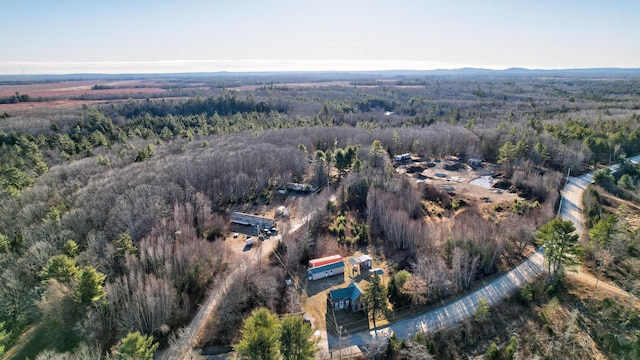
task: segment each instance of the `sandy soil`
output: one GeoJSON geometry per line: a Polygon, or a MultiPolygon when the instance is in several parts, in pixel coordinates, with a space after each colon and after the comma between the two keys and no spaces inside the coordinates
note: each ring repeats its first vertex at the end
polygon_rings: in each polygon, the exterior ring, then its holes
{"type": "Polygon", "coordinates": [[[640,299],[624,290],[616,285],[608,282],[608,280],[601,278],[596,287],[596,282],[597,280],[595,276],[580,269],[578,272],[568,272],[566,276],[568,286],[571,292],[583,299],[594,297],[601,301],[605,298],[614,299],[628,304],[632,306],[636,309],[640,310],[640,299]]]}
{"type": "MultiPolygon", "coordinates": [[[[483,166],[474,169],[464,163],[464,168],[456,170],[444,170],[444,162],[435,163],[435,167],[428,168],[421,173],[407,174],[418,182],[424,182],[435,186],[451,193],[452,192],[466,200],[477,201],[481,203],[494,204],[508,202],[513,202],[518,196],[514,193],[497,189],[484,187],[470,182],[483,176],[487,176],[499,169],[491,164],[483,164],[483,166]]],[[[399,166],[395,170],[400,173],[406,173],[408,166],[426,164],[421,161],[413,161],[399,166]]]]}

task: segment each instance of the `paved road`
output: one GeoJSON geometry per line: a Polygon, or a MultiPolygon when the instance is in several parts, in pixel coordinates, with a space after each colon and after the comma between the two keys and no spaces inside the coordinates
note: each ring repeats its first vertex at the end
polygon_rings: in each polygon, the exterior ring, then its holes
{"type": "MultiPolygon", "coordinates": [[[[466,295],[451,303],[420,315],[391,324],[373,331],[365,331],[341,338],[328,334],[329,347],[331,351],[354,345],[360,346],[374,343],[378,341],[385,341],[393,332],[400,339],[414,336],[418,331],[429,332],[437,331],[473,316],[476,312],[479,301],[484,298],[490,306],[517,292],[524,285],[532,282],[543,272],[544,260],[541,251],[537,251],[521,264],[478,290],[466,295]]],[[[585,232],[582,217],[582,193],[593,180],[593,172],[577,177],[570,177],[561,193],[560,215],[563,219],[572,221],[583,235],[585,232]]],[[[640,155],[630,159],[636,163],[640,161],[640,155]]],[[[612,169],[616,169],[615,165],[612,169]]]]}
{"type": "MultiPolygon", "coordinates": [[[[578,177],[570,177],[561,193],[562,194],[559,215],[565,220],[569,220],[573,222],[576,228],[583,238],[587,236],[586,229],[583,222],[582,200],[583,192],[589,185],[593,183],[593,177],[594,173],[591,172],[578,177]]],[[[640,162],[640,155],[630,158],[630,159],[634,164],[640,162]]],[[[620,167],[617,164],[610,167],[612,171],[616,171],[620,167]]]]}
{"type": "Polygon", "coordinates": [[[544,260],[541,252],[536,252],[525,261],[510,271],[483,287],[449,304],[426,313],[391,324],[373,331],[357,333],[341,339],[329,333],[329,347],[332,351],[344,347],[354,345],[362,346],[383,340],[394,332],[399,339],[413,337],[418,331],[429,332],[434,332],[454,324],[472,316],[476,313],[478,305],[481,299],[486,299],[487,305],[493,305],[509,296],[526,284],[534,281],[543,271],[544,260]]]}
{"type": "Polygon", "coordinates": [[[565,186],[561,192],[562,197],[561,198],[559,214],[562,219],[572,221],[575,227],[582,237],[586,236],[583,220],[582,207],[582,198],[584,190],[593,182],[593,172],[591,172],[578,177],[569,177],[569,178],[565,186]]]}

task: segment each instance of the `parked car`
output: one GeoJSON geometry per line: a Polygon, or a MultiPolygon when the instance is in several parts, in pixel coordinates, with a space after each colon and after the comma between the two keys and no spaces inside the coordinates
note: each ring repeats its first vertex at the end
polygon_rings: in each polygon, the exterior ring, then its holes
{"type": "Polygon", "coordinates": [[[252,246],[254,243],[254,239],[250,236],[246,238],[246,245],[248,246],[252,246]]]}

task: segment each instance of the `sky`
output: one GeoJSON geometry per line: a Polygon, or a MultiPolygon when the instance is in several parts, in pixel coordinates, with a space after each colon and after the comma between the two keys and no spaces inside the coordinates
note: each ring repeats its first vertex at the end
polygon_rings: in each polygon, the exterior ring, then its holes
{"type": "Polygon", "coordinates": [[[0,0],[0,16],[4,29],[0,49],[0,74],[131,73],[238,71],[409,70],[450,69],[465,67],[500,69],[515,67],[538,69],[592,68],[599,67],[640,68],[640,1],[636,0],[380,0],[110,0],[0,0]]]}

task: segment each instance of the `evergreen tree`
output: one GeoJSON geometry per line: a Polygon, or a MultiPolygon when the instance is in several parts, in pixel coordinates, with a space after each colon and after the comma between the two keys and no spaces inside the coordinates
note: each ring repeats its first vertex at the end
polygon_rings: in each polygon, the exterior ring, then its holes
{"type": "Polygon", "coordinates": [[[555,218],[542,226],[538,232],[536,239],[537,244],[544,247],[544,255],[547,267],[547,273],[551,275],[550,282],[552,284],[556,281],[560,271],[564,268],[579,263],[579,256],[582,250],[579,245],[579,236],[575,231],[575,227],[571,221],[566,221],[559,218],[555,218]]]}
{"type": "Polygon", "coordinates": [[[6,343],[10,336],[10,333],[7,332],[4,327],[5,323],[4,322],[0,322],[0,355],[4,354],[5,350],[5,347],[6,343]]]}
{"type": "Polygon", "coordinates": [[[148,160],[153,157],[155,152],[152,144],[148,144],[143,148],[138,150],[138,154],[135,160],[135,162],[140,162],[148,160]]]}
{"type": "Polygon", "coordinates": [[[79,252],[79,248],[76,242],[72,240],[66,240],[68,241],[64,244],[63,249],[64,253],[70,258],[75,258],[79,252]]]}
{"type": "Polygon", "coordinates": [[[507,164],[516,159],[518,149],[514,146],[512,142],[508,141],[499,149],[498,159],[498,163],[501,164],[507,164]]]}
{"type": "Polygon", "coordinates": [[[81,271],[77,284],[74,290],[74,298],[76,302],[83,304],[87,304],[101,300],[107,295],[103,285],[106,275],[99,272],[94,268],[90,266],[84,266],[81,271]]]}
{"type": "Polygon", "coordinates": [[[411,279],[412,274],[405,270],[401,270],[393,276],[392,276],[387,287],[388,299],[395,309],[401,308],[407,306],[411,303],[410,295],[404,292],[404,285],[411,279]]]}
{"type": "Polygon", "coordinates": [[[132,239],[130,235],[126,233],[122,233],[117,236],[115,241],[117,256],[119,257],[123,257],[127,254],[135,254],[137,251],[137,247],[133,243],[132,239]]]}
{"type": "Polygon", "coordinates": [[[371,163],[373,167],[378,167],[383,165],[383,163],[384,149],[380,140],[374,140],[371,147],[370,151],[371,163]]]}
{"type": "Polygon", "coordinates": [[[51,257],[40,274],[42,281],[45,282],[49,279],[53,278],[61,283],[68,284],[79,275],[79,270],[76,266],[75,261],[66,255],[60,254],[62,255],[56,255],[51,257]]]}
{"type": "Polygon", "coordinates": [[[363,296],[363,303],[370,316],[373,318],[374,330],[377,326],[376,323],[376,319],[381,316],[384,316],[387,308],[387,293],[386,289],[381,282],[380,275],[376,274],[370,278],[370,283],[363,296]]]}
{"type": "Polygon", "coordinates": [[[240,342],[233,347],[242,357],[253,360],[275,360],[280,358],[279,350],[280,326],[277,316],[273,314],[266,308],[260,308],[253,311],[251,316],[244,321],[243,329],[241,330],[242,336],[240,342]]]}
{"type": "Polygon", "coordinates": [[[394,331],[388,341],[386,352],[386,355],[388,359],[396,359],[397,356],[401,346],[401,342],[398,339],[395,333],[394,331]]]}
{"type": "Polygon", "coordinates": [[[316,342],[310,339],[313,333],[313,330],[309,324],[305,323],[302,317],[298,316],[288,315],[283,319],[281,324],[280,345],[280,351],[284,360],[299,360],[314,359],[316,351],[316,342]]]}
{"type": "Polygon", "coordinates": [[[159,345],[159,344],[155,342],[152,336],[148,335],[143,335],[139,332],[133,332],[135,333],[130,333],[124,338],[123,338],[121,343],[117,350],[115,351],[116,359],[123,359],[132,360],[137,359],[152,360],[155,353],[159,345]]]}
{"type": "Polygon", "coordinates": [[[613,215],[609,215],[599,220],[589,231],[589,235],[592,241],[594,247],[593,252],[596,262],[597,271],[595,288],[593,294],[595,295],[597,291],[599,282],[602,272],[613,260],[610,249],[611,249],[611,244],[616,234],[620,232],[618,227],[617,218],[613,215]]]}

